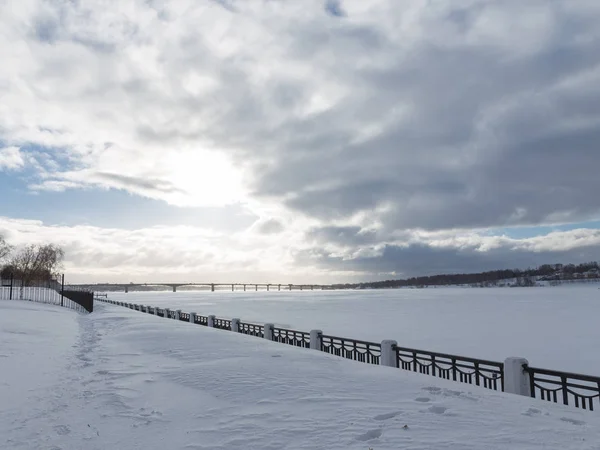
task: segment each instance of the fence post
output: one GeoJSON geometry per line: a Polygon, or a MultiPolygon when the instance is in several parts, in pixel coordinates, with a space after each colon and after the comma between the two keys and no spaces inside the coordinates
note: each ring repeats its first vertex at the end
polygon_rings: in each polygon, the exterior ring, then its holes
{"type": "Polygon", "coordinates": [[[164,318],[167,318],[168,319],[170,315],[170,309],[168,308],[164,308],[164,318]]]}
{"type": "Polygon", "coordinates": [[[238,318],[233,318],[231,321],[231,331],[234,332],[239,333],[239,329],[240,319],[238,318]]]}
{"type": "Polygon", "coordinates": [[[504,392],[531,397],[530,378],[529,372],[525,371],[523,366],[529,364],[527,359],[519,357],[508,357],[504,363],[504,392]]]}
{"type": "Polygon", "coordinates": [[[158,308],[159,307],[155,306],[153,312],[155,316],[158,316],[158,308]]]}
{"type": "Polygon", "coordinates": [[[195,323],[196,313],[194,312],[190,312],[189,322],[191,323],[195,323]]]}
{"type": "Polygon", "coordinates": [[[321,351],[322,349],[322,338],[323,332],[320,330],[311,330],[310,333],[310,349],[321,351]]]}
{"type": "Polygon", "coordinates": [[[61,277],[61,307],[65,306],[64,305],[64,272],[61,277]]]}
{"type": "Polygon", "coordinates": [[[209,327],[214,327],[215,319],[216,317],[213,315],[209,315],[207,321],[208,328],[209,327]]]}
{"type": "Polygon", "coordinates": [[[183,312],[179,309],[175,311],[175,314],[174,319],[176,320],[180,320],[181,312],[183,312]]]}
{"type": "Polygon", "coordinates": [[[270,323],[268,323],[264,325],[264,338],[268,340],[273,341],[274,331],[274,324],[270,323]]]}
{"type": "Polygon", "coordinates": [[[380,366],[394,367],[394,369],[397,365],[397,359],[395,347],[397,346],[397,342],[393,340],[383,340],[381,343],[381,349],[380,366]]]}

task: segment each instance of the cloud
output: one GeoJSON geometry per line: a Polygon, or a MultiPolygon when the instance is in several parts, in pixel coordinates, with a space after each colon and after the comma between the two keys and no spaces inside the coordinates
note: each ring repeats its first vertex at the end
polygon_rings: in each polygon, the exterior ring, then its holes
{"type": "Polygon", "coordinates": [[[268,235],[276,234],[280,233],[284,230],[284,226],[278,219],[271,218],[262,221],[258,221],[254,226],[256,230],[259,234],[268,235]]]}
{"type": "Polygon", "coordinates": [[[25,165],[25,161],[18,147],[7,147],[3,148],[0,148],[0,171],[5,170],[19,170],[25,165]]]}
{"type": "Polygon", "coordinates": [[[578,263],[596,260],[600,248],[600,230],[584,229],[578,229],[564,232],[552,232],[546,235],[532,238],[514,239],[503,236],[487,236],[475,233],[452,234],[448,232],[442,233],[415,233],[404,242],[372,246],[371,248],[359,247],[349,244],[354,238],[347,239],[343,245],[329,245],[304,249],[296,254],[297,264],[320,267],[335,271],[362,274],[362,278],[380,279],[403,278],[414,276],[447,273],[470,273],[496,269],[533,267],[549,263],[573,262],[578,263]]]}
{"type": "MultiPolygon", "coordinates": [[[[272,239],[274,247],[291,247],[281,257],[291,265],[314,260],[316,264],[350,271],[392,270],[402,258],[418,267],[416,255],[447,255],[465,268],[493,254],[498,265],[556,255],[576,258],[573,235],[545,236],[540,243],[511,242],[480,238],[486,228],[578,222],[600,218],[599,136],[600,125],[599,2],[586,0],[570,4],[537,0],[528,2],[487,0],[399,3],[394,0],[277,2],[262,1],[126,0],[107,8],[103,2],[51,2],[26,0],[0,6],[0,51],[4,57],[0,72],[0,140],[5,147],[0,154],[0,168],[11,170],[31,168],[30,190],[117,189],[182,207],[244,205],[257,217],[278,219],[257,222],[244,236],[253,244],[251,259],[256,259],[265,240],[272,239]],[[453,246],[444,246],[436,233],[442,233],[453,246]],[[9,168],[5,149],[13,149],[9,168]]],[[[589,236],[580,238],[591,249],[596,247],[589,236]]],[[[237,250],[241,241],[226,241],[237,250]]],[[[397,270],[411,270],[400,262],[397,270]]]]}
{"type": "Polygon", "coordinates": [[[600,246],[600,230],[584,229],[551,232],[543,236],[519,239],[474,232],[432,232],[420,230],[405,231],[394,241],[382,244],[375,234],[350,228],[313,230],[309,242],[293,227],[266,234],[260,225],[279,222],[259,220],[249,231],[221,232],[193,226],[160,226],[131,229],[105,228],[86,225],[69,226],[49,225],[33,220],[20,220],[0,217],[0,234],[16,247],[31,243],[57,243],[66,251],[66,272],[72,282],[156,282],[160,281],[197,282],[223,282],[324,283],[405,277],[422,274],[473,272],[503,268],[519,268],[554,262],[582,262],[596,259],[600,246]],[[282,239],[274,239],[275,233],[282,239]]]}

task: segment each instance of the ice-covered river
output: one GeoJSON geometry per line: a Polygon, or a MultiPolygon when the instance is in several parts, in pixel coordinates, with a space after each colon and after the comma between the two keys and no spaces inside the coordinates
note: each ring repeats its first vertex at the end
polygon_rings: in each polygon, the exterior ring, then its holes
{"type": "Polygon", "coordinates": [[[536,288],[442,288],[350,291],[236,292],[219,291],[213,292],[203,291],[110,293],[108,298],[141,304],[162,306],[200,314],[228,318],[236,317],[246,321],[261,323],[271,322],[279,326],[305,331],[320,329],[327,334],[374,341],[393,338],[402,346],[500,361],[509,356],[524,356],[535,366],[596,375],[600,375],[600,291],[597,285],[536,288]]]}

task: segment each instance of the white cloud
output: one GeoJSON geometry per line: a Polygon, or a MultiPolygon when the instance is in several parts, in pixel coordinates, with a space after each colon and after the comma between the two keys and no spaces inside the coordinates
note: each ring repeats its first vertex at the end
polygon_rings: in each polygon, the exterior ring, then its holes
{"type": "MultiPolygon", "coordinates": [[[[89,226],[50,226],[38,221],[13,219],[0,217],[0,235],[5,235],[10,243],[18,246],[33,243],[55,242],[66,250],[66,270],[71,280],[100,282],[109,280],[117,282],[179,281],[210,282],[267,282],[280,283],[345,281],[373,276],[373,272],[368,266],[369,260],[378,261],[389,246],[413,252],[411,258],[419,258],[418,253],[440,252],[461,253],[472,260],[472,271],[478,271],[478,253],[493,261],[497,255],[502,259],[508,254],[526,255],[533,252],[549,259],[560,255],[570,261],[580,249],[600,248],[600,230],[582,229],[552,233],[532,238],[515,239],[504,236],[487,236],[482,233],[462,231],[426,232],[419,230],[406,231],[403,239],[380,244],[347,245],[327,243],[321,248],[305,243],[302,234],[297,230],[279,230],[287,245],[283,246],[269,234],[263,234],[259,226],[270,221],[259,220],[253,231],[227,234],[190,226],[153,227],[130,230],[89,226]],[[319,259],[323,256],[357,264],[347,268],[323,267],[319,259]],[[302,268],[297,267],[299,255],[313,254],[314,258],[304,259],[302,268]]],[[[385,266],[378,271],[382,276],[395,272],[385,266]]],[[[401,261],[402,267],[410,266],[411,259],[407,258],[401,261]]],[[[398,269],[399,276],[407,274],[398,269]]],[[[347,229],[344,238],[348,237],[347,229]]]]}
{"type": "MultiPolygon", "coordinates": [[[[33,192],[92,188],[117,189],[184,207],[242,204],[262,219],[240,236],[193,236],[195,254],[189,256],[191,270],[214,270],[232,263],[259,271],[298,270],[294,256],[310,248],[305,231],[317,227],[358,227],[353,244],[328,241],[325,249],[348,261],[384,254],[386,246],[444,248],[484,253],[511,248],[536,252],[575,248],[575,242],[596,245],[593,237],[562,234],[533,241],[484,236],[479,230],[490,227],[590,220],[600,214],[597,140],[600,118],[597,52],[600,36],[595,19],[600,12],[597,1],[584,0],[564,6],[560,2],[532,1],[453,0],[444,2],[377,0],[347,0],[341,5],[345,14],[341,19],[326,13],[323,0],[271,1],[255,0],[224,2],[188,0],[149,1],[145,0],[62,2],[26,0],[0,4],[0,55],[0,142],[7,147],[0,154],[0,169],[15,170],[29,165],[38,175],[29,181],[33,192]]],[[[150,228],[131,234],[134,244],[128,244],[125,230],[109,232],[125,249],[112,252],[113,244],[91,249],[99,262],[104,251],[134,271],[152,270],[140,252],[129,254],[128,246],[139,250],[146,239],[169,256],[170,250],[157,241],[182,230],[150,228]]],[[[40,227],[69,241],[70,228],[40,227]]],[[[187,274],[177,258],[162,261],[161,268],[169,265],[187,274]]]]}
{"type": "Polygon", "coordinates": [[[0,148],[0,170],[18,170],[24,167],[25,161],[18,147],[6,147],[4,148],[0,148]]]}

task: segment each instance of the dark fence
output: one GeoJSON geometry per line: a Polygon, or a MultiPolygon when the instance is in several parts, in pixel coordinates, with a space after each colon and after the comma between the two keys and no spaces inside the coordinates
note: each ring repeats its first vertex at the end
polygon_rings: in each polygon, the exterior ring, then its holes
{"type": "Polygon", "coordinates": [[[56,305],[83,312],[93,312],[94,292],[79,288],[75,288],[64,285],[64,275],[57,275],[48,278],[29,280],[23,280],[12,277],[8,279],[0,279],[0,300],[23,300],[56,305]]]}
{"type": "Polygon", "coordinates": [[[274,341],[294,346],[305,348],[310,348],[310,333],[288,329],[274,327],[273,332],[273,339],[274,341]]]}
{"type": "Polygon", "coordinates": [[[413,349],[396,346],[396,367],[403,369],[454,381],[480,386],[493,390],[504,391],[504,363],[490,361],[413,349]]]}
{"type": "Polygon", "coordinates": [[[208,316],[196,315],[195,322],[197,324],[205,326],[208,326],[208,316]]]}
{"type": "Polygon", "coordinates": [[[239,331],[240,333],[254,336],[264,338],[264,326],[250,323],[240,322],[239,325],[239,331]]]}
{"type": "Polygon", "coordinates": [[[214,321],[214,328],[230,331],[231,331],[231,320],[223,319],[219,318],[215,318],[214,321]]]}
{"type": "MultiPolygon", "coordinates": [[[[314,348],[333,355],[368,364],[394,366],[401,369],[453,381],[479,386],[490,390],[505,391],[505,367],[504,363],[402,347],[396,345],[389,347],[386,359],[382,361],[382,344],[322,334],[315,331],[314,335],[318,340],[314,348]],[[389,361],[390,354],[393,360],[389,361]]],[[[531,397],[586,409],[594,410],[594,404],[600,406],[600,377],[590,376],[523,366],[523,370],[529,375],[531,397]]],[[[303,348],[311,348],[311,333],[286,328],[272,327],[272,341],[303,348]]],[[[239,333],[265,338],[265,325],[238,321],[237,328],[239,333]]],[[[214,318],[213,328],[232,331],[235,327],[233,320],[214,318]]],[[[195,315],[194,324],[208,326],[208,316],[195,315]]],[[[151,314],[155,310],[159,316],[164,316],[164,309],[148,307],[145,311],[151,314]]],[[[181,312],[178,319],[189,323],[190,313],[181,312]]],[[[128,306],[121,302],[99,299],[104,302],[128,306]]],[[[175,313],[171,312],[170,317],[175,318],[175,313]]]]}
{"type": "Polygon", "coordinates": [[[322,335],[322,351],[338,356],[369,364],[379,364],[381,355],[381,344],[326,335],[322,335]]]}
{"type": "Polygon", "coordinates": [[[82,308],[89,313],[93,312],[94,302],[94,293],[90,291],[84,291],[62,290],[63,300],[60,306],[64,306],[64,302],[65,298],[73,302],[78,305],[82,308]]]}
{"type": "Polygon", "coordinates": [[[561,403],[565,405],[572,405],[579,408],[594,410],[594,402],[600,407],[600,377],[596,377],[585,375],[550,370],[524,366],[524,370],[529,373],[530,387],[532,397],[556,403],[561,403]]]}

